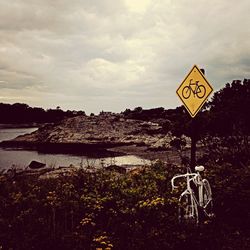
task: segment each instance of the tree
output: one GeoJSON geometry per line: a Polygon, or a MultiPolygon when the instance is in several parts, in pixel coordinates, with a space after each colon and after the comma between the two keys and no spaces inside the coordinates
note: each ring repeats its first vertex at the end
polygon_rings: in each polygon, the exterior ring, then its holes
{"type": "Polygon", "coordinates": [[[210,108],[211,124],[210,122],[211,132],[215,135],[225,136],[232,135],[250,135],[250,79],[244,79],[242,83],[240,80],[234,80],[231,84],[227,83],[225,87],[219,91],[215,93],[210,104],[210,108]]]}
{"type": "Polygon", "coordinates": [[[58,106],[54,109],[49,109],[45,111],[44,109],[36,107],[32,108],[26,104],[20,103],[10,104],[0,103],[0,123],[6,124],[7,123],[19,124],[22,123],[41,123],[54,122],[59,121],[66,117],[71,117],[79,115],[85,115],[85,111],[64,111],[58,106]]]}
{"type": "Polygon", "coordinates": [[[243,82],[239,80],[234,80],[231,84],[227,83],[225,87],[219,91],[215,93],[210,104],[210,108],[209,115],[210,117],[208,129],[210,136],[207,141],[207,142],[211,155],[222,161],[226,161],[232,163],[236,163],[240,165],[245,166],[249,160],[250,156],[250,142],[249,138],[250,132],[250,79],[244,79],[243,82]]]}

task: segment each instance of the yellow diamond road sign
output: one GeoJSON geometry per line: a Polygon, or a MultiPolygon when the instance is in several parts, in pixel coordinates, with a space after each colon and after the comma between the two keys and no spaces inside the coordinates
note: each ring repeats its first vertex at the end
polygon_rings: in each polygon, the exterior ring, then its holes
{"type": "Polygon", "coordinates": [[[209,83],[206,79],[204,75],[199,68],[195,65],[194,65],[192,69],[183,81],[179,87],[176,92],[191,116],[194,117],[199,111],[206,101],[209,95],[212,93],[213,89],[209,83]]]}

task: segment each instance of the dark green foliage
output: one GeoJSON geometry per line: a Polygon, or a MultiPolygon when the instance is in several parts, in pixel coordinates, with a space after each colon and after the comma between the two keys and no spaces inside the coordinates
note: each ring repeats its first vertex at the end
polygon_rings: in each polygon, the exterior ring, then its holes
{"type": "Polygon", "coordinates": [[[106,248],[110,244],[117,246],[124,244],[129,246],[138,245],[136,241],[138,237],[144,238],[144,233],[151,234],[150,228],[146,229],[148,225],[155,227],[160,223],[163,227],[163,222],[168,218],[174,221],[174,206],[170,206],[171,200],[169,188],[169,184],[166,180],[167,176],[164,165],[159,165],[151,169],[146,168],[139,174],[119,176],[113,173],[100,171],[92,174],[79,171],[69,177],[63,177],[47,180],[38,180],[34,177],[25,179],[19,178],[13,181],[1,176],[0,207],[0,245],[17,249],[52,249],[56,246],[60,246],[64,249],[89,249],[95,245],[106,246],[103,242],[98,242],[98,238],[102,236],[108,236],[106,248]]]}
{"type": "Polygon", "coordinates": [[[250,80],[246,78],[243,82],[236,80],[231,83],[233,84],[228,84],[222,89],[214,94],[214,96],[209,104],[210,108],[207,119],[207,137],[203,136],[203,141],[212,158],[216,158],[220,162],[227,162],[234,165],[237,164],[243,166],[249,165],[250,157],[250,92],[250,80]]]}
{"type": "Polygon", "coordinates": [[[171,146],[177,149],[177,150],[181,150],[182,148],[186,146],[186,141],[184,139],[180,138],[176,137],[178,138],[174,138],[170,143],[170,147],[171,146]]]}
{"type": "Polygon", "coordinates": [[[124,175],[118,175],[112,172],[101,171],[94,173],[87,173],[80,170],[67,177],[62,176],[55,179],[39,180],[35,177],[20,177],[13,180],[7,180],[4,176],[0,176],[0,245],[5,249],[94,249],[98,247],[110,249],[191,249],[247,249],[249,242],[249,230],[247,226],[250,222],[250,216],[248,206],[250,199],[250,194],[248,188],[250,173],[249,167],[244,170],[244,176],[237,166],[228,165],[207,167],[206,175],[211,182],[214,191],[216,219],[212,222],[206,222],[198,227],[190,225],[182,226],[177,223],[178,192],[172,193],[170,182],[173,175],[180,172],[180,169],[172,165],[165,165],[159,162],[149,167],[146,167],[140,171],[124,175]]]}
{"type": "Polygon", "coordinates": [[[233,84],[227,84],[224,88],[219,91],[215,93],[210,104],[210,113],[211,119],[210,124],[210,130],[212,134],[225,136],[232,135],[250,135],[250,79],[244,79],[243,82],[236,80],[231,83],[233,84]]]}
{"type": "Polygon", "coordinates": [[[162,118],[165,116],[165,112],[164,108],[160,107],[160,108],[149,109],[147,110],[143,110],[142,107],[136,107],[132,112],[130,109],[126,109],[123,113],[124,116],[129,119],[135,119],[148,121],[150,120],[162,118]]]}

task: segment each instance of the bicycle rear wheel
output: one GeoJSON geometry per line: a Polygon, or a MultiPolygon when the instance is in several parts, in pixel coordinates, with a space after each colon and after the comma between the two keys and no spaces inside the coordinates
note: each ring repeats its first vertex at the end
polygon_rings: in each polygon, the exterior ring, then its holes
{"type": "Polygon", "coordinates": [[[182,223],[189,223],[198,224],[199,220],[199,217],[197,204],[192,196],[192,194],[186,193],[182,195],[181,196],[179,200],[179,208],[178,212],[179,222],[182,223]]]}
{"type": "Polygon", "coordinates": [[[208,181],[209,180],[204,179],[202,180],[203,184],[203,207],[205,215],[209,217],[213,217],[214,216],[213,211],[213,206],[212,193],[210,185],[208,181]]]}
{"type": "Polygon", "coordinates": [[[184,99],[188,99],[190,97],[191,93],[191,88],[189,86],[185,86],[182,91],[182,96],[184,99]]]}

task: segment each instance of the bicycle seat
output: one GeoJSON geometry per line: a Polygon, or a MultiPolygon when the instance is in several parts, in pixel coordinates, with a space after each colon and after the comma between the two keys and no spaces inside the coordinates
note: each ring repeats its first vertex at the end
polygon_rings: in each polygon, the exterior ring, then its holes
{"type": "Polygon", "coordinates": [[[195,169],[195,171],[200,172],[204,171],[205,167],[204,169],[204,166],[196,166],[195,169]]]}

